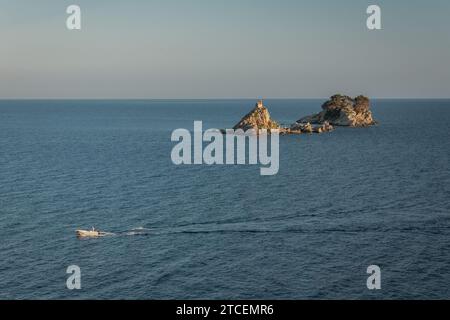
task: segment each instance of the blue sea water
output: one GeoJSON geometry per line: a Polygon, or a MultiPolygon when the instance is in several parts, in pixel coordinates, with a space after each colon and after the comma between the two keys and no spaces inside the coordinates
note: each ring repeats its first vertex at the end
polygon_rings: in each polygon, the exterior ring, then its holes
{"type": "MultiPolygon", "coordinates": [[[[202,120],[205,128],[225,128],[233,125],[255,105],[252,100],[185,100],[77,101],[6,101],[0,101],[0,299],[174,299],[301,299],[308,298],[389,299],[450,298],[450,200],[449,143],[450,100],[374,100],[372,112],[381,125],[362,129],[340,128],[327,135],[280,136],[280,170],[277,176],[259,176],[259,166],[174,166],[171,161],[171,131],[178,128],[193,129],[193,120],[202,120]],[[380,265],[382,272],[382,291],[369,291],[366,286],[367,266],[380,265]],[[92,226],[117,234],[97,239],[78,240],[74,230],[92,226]],[[80,265],[82,289],[70,291],[66,287],[68,265],[80,265]]],[[[290,123],[303,116],[319,111],[321,100],[266,100],[272,116],[281,123],[290,123]]]]}

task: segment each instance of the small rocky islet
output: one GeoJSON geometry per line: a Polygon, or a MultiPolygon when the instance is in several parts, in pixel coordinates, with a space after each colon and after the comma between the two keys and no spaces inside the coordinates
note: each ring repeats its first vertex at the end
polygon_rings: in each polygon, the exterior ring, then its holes
{"type": "Polygon", "coordinates": [[[283,126],[272,119],[267,107],[263,105],[263,100],[257,101],[255,107],[238,122],[233,128],[235,130],[242,129],[243,131],[252,130],[259,133],[262,130],[266,130],[270,133],[272,130],[276,130],[281,134],[302,134],[323,133],[333,131],[335,127],[341,126],[348,127],[367,127],[377,124],[372,115],[370,102],[369,98],[361,95],[355,98],[343,95],[334,95],[322,105],[322,111],[316,114],[301,118],[290,126],[283,126]]]}
{"type": "Polygon", "coordinates": [[[357,127],[368,127],[376,124],[373,118],[371,110],[370,111],[371,106],[369,98],[361,95],[353,99],[352,97],[341,95],[334,95],[321,106],[323,110],[320,113],[302,118],[295,123],[299,124],[303,123],[320,124],[328,122],[332,125],[336,126],[357,127]]]}

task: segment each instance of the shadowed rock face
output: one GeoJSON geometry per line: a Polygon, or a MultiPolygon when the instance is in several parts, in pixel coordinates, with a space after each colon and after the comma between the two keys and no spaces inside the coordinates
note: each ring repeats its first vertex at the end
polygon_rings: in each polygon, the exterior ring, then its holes
{"type": "Polygon", "coordinates": [[[362,127],[370,126],[376,124],[372,116],[372,112],[370,110],[370,99],[364,96],[359,96],[354,99],[348,96],[338,95],[334,95],[322,105],[323,111],[314,115],[305,117],[297,121],[297,123],[302,123],[323,124],[328,121],[332,125],[339,126],[362,127]]]}
{"type": "Polygon", "coordinates": [[[256,105],[255,108],[242,118],[238,124],[233,127],[234,130],[241,129],[245,131],[250,130],[248,129],[253,129],[257,131],[263,129],[268,129],[266,130],[275,129],[280,129],[280,125],[275,121],[271,120],[270,114],[267,108],[263,105],[263,101],[259,100],[256,105]]]}

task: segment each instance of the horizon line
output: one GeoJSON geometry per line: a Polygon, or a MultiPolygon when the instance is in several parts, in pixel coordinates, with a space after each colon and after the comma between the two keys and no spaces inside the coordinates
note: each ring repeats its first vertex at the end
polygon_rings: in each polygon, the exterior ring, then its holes
{"type": "MultiPolygon", "coordinates": [[[[49,101],[54,100],[79,101],[94,100],[103,101],[107,100],[114,101],[134,100],[138,101],[138,100],[142,101],[146,100],[148,101],[152,100],[156,101],[169,100],[177,100],[181,101],[192,100],[261,100],[311,100],[328,99],[332,96],[328,97],[267,97],[263,98],[259,97],[238,97],[234,98],[226,97],[212,97],[190,98],[153,98],[147,97],[143,98],[139,97],[133,98],[109,98],[105,97],[97,98],[99,97],[94,98],[84,97],[77,98],[71,97],[39,97],[37,98],[33,97],[27,98],[29,97],[21,98],[16,97],[8,98],[0,98],[0,101],[15,101],[22,100],[27,101],[35,100],[33,101],[40,100],[49,101]]],[[[370,99],[383,100],[450,100],[450,97],[369,97],[370,99]]]]}

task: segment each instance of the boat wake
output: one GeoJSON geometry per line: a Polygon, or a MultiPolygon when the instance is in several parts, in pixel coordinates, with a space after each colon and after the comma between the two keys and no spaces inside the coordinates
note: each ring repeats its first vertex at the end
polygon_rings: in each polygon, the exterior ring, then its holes
{"type": "Polygon", "coordinates": [[[147,228],[141,227],[137,227],[139,228],[135,228],[128,231],[123,232],[119,235],[132,236],[143,236],[150,235],[152,230],[147,228]]]}

